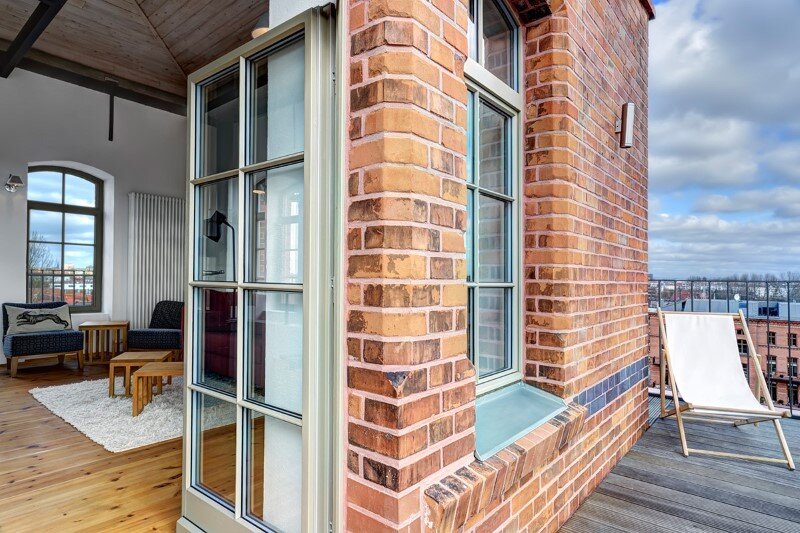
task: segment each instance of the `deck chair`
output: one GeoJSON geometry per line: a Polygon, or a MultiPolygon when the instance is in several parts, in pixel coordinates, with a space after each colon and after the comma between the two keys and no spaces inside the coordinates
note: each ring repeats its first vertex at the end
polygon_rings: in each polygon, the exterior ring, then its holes
{"type": "Polygon", "coordinates": [[[779,419],[788,416],[787,412],[776,410],[769,394],[765,393],[766,405],[762,405],[759,399],[762,391],[768,391],[757,353],[743,313],[737,314],[665,312],[658,308],[658,316],[663,352],[660,363],[661,403],[661,418],[676,416],[683,456],[688,457],[690,453],[783,464],[791,470],[795,468],[779,419]],[[740,425],[772,421],[786,459],[745,455],[687,447],[684,420],[740,425]],[[738,315],[757,375],[756,396],[752,391],[742,370],[734,320],[738,315]],[[671,386],[674,408],[667,411],[665,389],[667,372],[671,386]]]}

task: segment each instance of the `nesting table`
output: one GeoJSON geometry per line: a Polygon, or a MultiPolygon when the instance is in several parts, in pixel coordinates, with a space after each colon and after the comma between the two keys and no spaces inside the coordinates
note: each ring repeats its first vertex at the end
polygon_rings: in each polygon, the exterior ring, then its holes
{"type": "Polygon", "coordinates": [[[110,359],[127,350],[127,338],[129,326],[129,321],[88,321],[79,325],[78,329],[84,334],[84,343],[83,356],[86,364],[106,363],[110,359]]]}
{"type": "MultiPolygon", "coordinates": [[[[111,359],[109,363],[109,397],[115,396],[115,373],[117,368],[124,368],[124,387],[126,396],[131,396],[131,376],[133,369],[139,368],[151,363],[160,363],[171,360],[174,351],[166,350],[158,351],[144,351],[124,352],[111,359]]],[[[171,383],[171,376],[169,380],[171,383]]]]}
{"type": "Polygon", "coordinates": [[[156,387],[156,394],[162,393],[162,381],[165,376],[169,381],[173,377],[183,376],[184,370],[183,362],[153,362],[147,364],[136,370],[133,376],[133,392],[132,413],[133,417],[138,416],[146,405],[153,399],[153,388],[156,387]]]}

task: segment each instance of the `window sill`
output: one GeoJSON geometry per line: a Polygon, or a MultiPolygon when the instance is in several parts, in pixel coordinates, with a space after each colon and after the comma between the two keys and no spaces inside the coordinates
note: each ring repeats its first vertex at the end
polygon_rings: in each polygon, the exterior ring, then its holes
{"type": "Polygon", "coordinates": [[[520,381],[512,385],[479,397],[476,402],[476,448],[475,455],[477,459],[484,461],[567,409],[567,404],[563,399],[520,381]]]}

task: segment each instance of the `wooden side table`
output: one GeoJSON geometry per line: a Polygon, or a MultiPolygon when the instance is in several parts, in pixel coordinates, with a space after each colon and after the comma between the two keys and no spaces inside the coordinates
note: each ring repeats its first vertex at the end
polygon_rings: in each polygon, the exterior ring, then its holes
{"type": "Polygon", "coordinates": [[[101,364],[118,355],[126,350],[129,325],[129,321],[88,321],[81,324],[78,329],[84,333],[84,359],[86,364],[101,364]]]}
{"type": "MultiPolygon", "coordinates": [[[[134,368],[142,367],[148,363],[170,361],[173,357],[173,352],[168,350],[154,351],[126,352],[111,359],[109,363],[109,397],[115,396],[115,376],[117,368],[124,368],[124,393],[127,397],[131,395],[131,373],[134,368]]],[[[171,382],[171,376],[168,381],[171,382]]]]}
{"type": "Polygon", "coordinates": [[[133,375],[133,390],[132,413],[134,417],[138,416],[146,405],[152,401],[153,393],[153,387],[156,386],[156,393],[161,393],[162,389],[162,380],[165,376],[169,378],[183,376],[184,370],[183,362],[158,362],[154,363],[149,363],[136,370],[133,375]]]}

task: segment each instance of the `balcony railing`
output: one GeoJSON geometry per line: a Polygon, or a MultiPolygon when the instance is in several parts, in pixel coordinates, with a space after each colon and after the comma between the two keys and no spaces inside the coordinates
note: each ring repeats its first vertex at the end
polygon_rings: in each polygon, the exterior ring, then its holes
{"type": "MultiPolygon", "coordinates": [[[[800,333],[800,281],[674,280],[650,280],[648,294],[649,306],[651,311],[650,324],[651,386],[659,388],[659,367],[662,348],[661,335],[655,315],[656,308],[671,311],[733,313],[743,312],[747,320],[750,332],[759,355],[762,368],[769,389],[761,394],[770,394],[777,407],[786,408],[793,417],[800,417],[800,381],[798,377],[798,359],[800,355],[798,340],[800,333]]],[[[750,364],[752,360],[747,355],[748,348],[743,335],[737,330],[743,369],[752,388],[756,390],[756,375],[750,364]]]]}
{"type": "Polygon", "coordinates": [[[72,306],[85,307],[91,306],[94,302],[94,296],[95,278],[93,270],[71,269],[29,269],[27,273],[27,301],[31,303],[40,303],[64,301],[72,306]]]}

